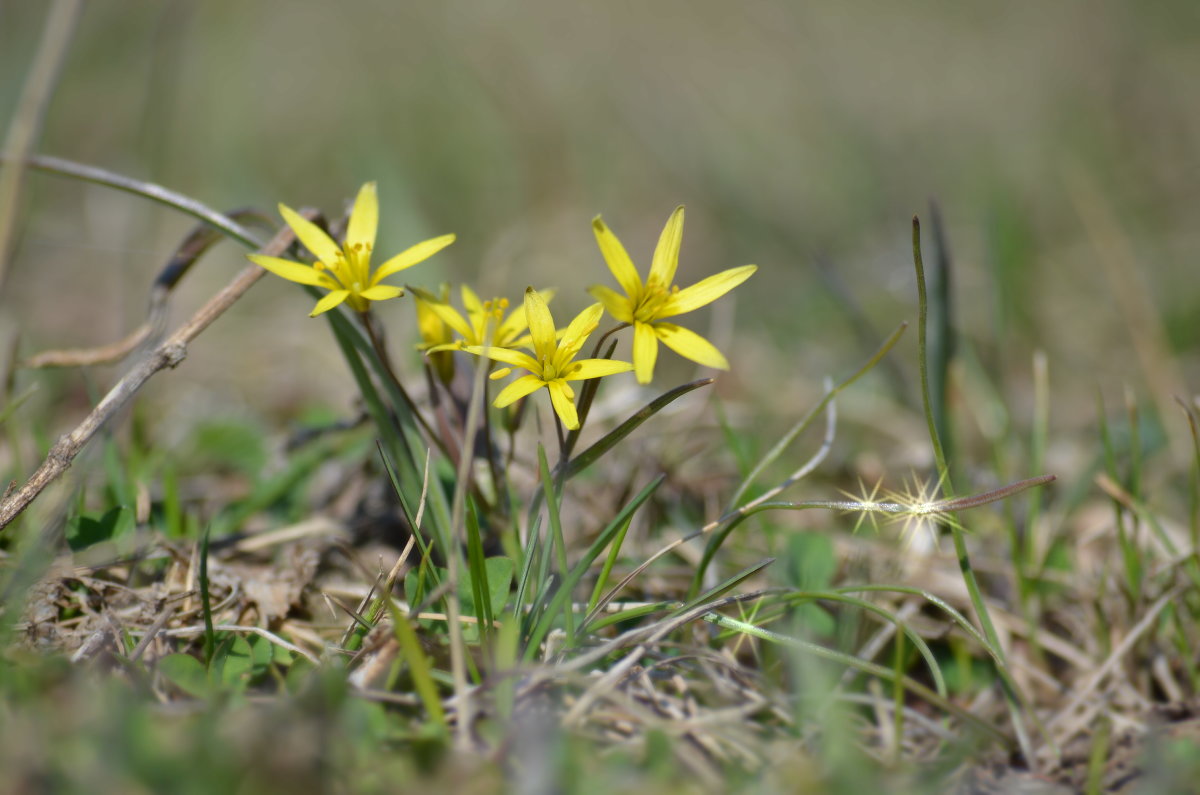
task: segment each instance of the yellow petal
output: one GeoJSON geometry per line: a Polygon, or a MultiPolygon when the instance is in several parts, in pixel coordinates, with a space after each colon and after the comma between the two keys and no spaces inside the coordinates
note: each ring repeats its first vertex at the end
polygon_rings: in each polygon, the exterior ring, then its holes
{"type": "Polygon", "coordinates": [[[567,385],[559,379],[547,383],[553,407],[565,426],[569,430],[575,430],[579,428],[579,422],[577,412],[573,402],[569,394],[567,385]]]}
{"type": "Polygon", "coordinates": [[[612,289],[602,285],[595,285],[588,288],[588,293],[602,304],[607,311],[620,323],[632,323],[633,318],[632,311],[632,302],[629,298],[622,296],[612,289]]]}
{"type": "Polygon", "coordinates": [[[677,269],[682,237],[684,217],[684,207],[681,205],[675,209],[665,225],[655,249],[647,282],[654,282],[663,287],[669,287],[672,283],[677,269]]]}
{"type": "Polygon", "coordinates": [[[378,200],[375,182],[368,182],[362,186],[355,200],[349,221],[346,236],[346,243],[348,248],[352,249],[359,243],[369,250],[375,244],[378,222],[378,200]]]}
{"type": "Polygon", "coordinates": [[[391,299],[403,295],[403,289],[392,285],[385,285],[379,284],[358,293],[363,297],[371,301],[379,301],[391,299]]]}
{"type": "Polygon", "coordinates": [[[712,302],[749,278],[758,269],[754,264],[730,269],[705,279],[670,296],[658,317],[668,317],[686,313],[712,302]]]}
{"type": "Polygon", "coordinates": [[[469,314],[481,313],[483,309],[482,303],[475,292],[465,284],[461,286],[461,293],[464,307],[469,314]]]}
{"type": "Polygon", "coordinates": [[[268,271],[285,279],[302,284],[321,287],[328,289],[338,289],[339,285],[326,273],[317,270],[310,266],[284,259],[251,253],[248,258],[268,271]]]}
{"type": "Polygon", "coordinates": [[[681,356],[705,366],[725,370],[729,369],[729,364],[719,350],[703,337],[687,329],[671,323],[655,323],[652,330],[662,342],[681,356]]]}
{"type": "Polygon", "coordinates": [[[460,349],[472,354],[482,356],[501,362],[522,368],[536,374],[541,372],[541,364],[526,353],[505,348],[470,345],[466,345],[460,349]]]}
{"type": "Polygon", "coordinates": [[[426,301],[426,306],[444,323],[451,328],[470,344],[475,344],[483,341],[475,338],[474,331],[466,319],[455,309],[447,303],[439,301],[426,301]]]}
{"type": "Polygon", "coordinates": [[[495,407],[502,408],[530,394],[546,384],[534,375],[526,375],[517,379],[504,388],[497,396],[493,403],[495,407]]]}
{"type": "Polygon", "coordinates": [[[334,242],[327,233],[285,205],[279,204],[279,211],[286,222],[306,248],[315,255],[317,259],[330,266],[334,264],[341,254],[341,250],[334,242]]]}
{"type": "MultiPolygon", "coordinates": [[[[435,344],[425,349],[425,355],[431,355],[437,353],[450,352],[464,350],[468,347],[464,345],[460,340],[455,342],[435,344]]],[[[421,346],[417,346],[419,350],[421,346]]]]}
{"type": "MultiPolygon", "coordinates": [[[[513,308],[498,326],[495,332],[495,340],[508,340],[506,344],[510,347],[514,345],[513,338],[523,333],[528,327],[527,315],[522,308],[513,308]]],[[[537,292],[548,305],[556,291],[552,289],[545,289],[537,292]]]]}
{"type": "Polygon", "coordinates": [[[489,380],[498,380],[507,377],[512,372],[511,368],[505,367],[496,370],[489,374],[489,380]]]}
{"type": "Polygon", "coordinates": [[[555,351],[555,330],[553,318],[544,299],[530,286],[525,292],[524,305],[528,324],[535,348],[536,357],[540,362],[549,359],[555,351]]]}
{"type": "Polygon", "coordinates": [[[562,336],[554,362],[561,367],[566,365],[580,350],[590,334],[595,330],[603,313],[603,307],[598,302],[585,309],[571,321],[562,336]]]}
{"type": "Polygon", "coordinates": [[[585,359],[574,363],[569,370],[569,374],[564,376],[565,380],[583,380],[607,376],[630,371],[633,367],[632,363],[620,361],[603,359],[585,359]]]}
{"type": "Polygon", "coordinates": [[[636,297],[643,285],[629,256],[617,237],[612,233],[598,215],[592,223],[595,236],[602,254],[608,266],[620,285],[630,297],[636,297]]]}
{"type": "Polygon", "coordinates": [[[533,347],[532,337],[528,333],[515,338],[507,340],[502,347],[511,348],[527,348],[532,349],[533,347]]]}
{"type": "Polygon", "coordinates": [[[346,290],[335,290],[323,297],[316,305],[310,314],[310,317],[315,317],[337,306],[346,300],[350,295],[350,291],[346,290]]]}
{"type": "Polygon", "coordinates": [[[376,270],[372,277],[372,282],[377,283],[382,279],[390,275],[416,265],[432,256],[442,249],[454,242],[456,237],[453,233],[421,242],[396,255],[385,262],[376,270]]]}
{"type": "Polygon", "coordinates": [[[633,345],[633,362],[638,382],[642,384],[648,384],[652,379],[657,353],[657,339],[654,329],[650,324],[636,323],[633,345]]]}

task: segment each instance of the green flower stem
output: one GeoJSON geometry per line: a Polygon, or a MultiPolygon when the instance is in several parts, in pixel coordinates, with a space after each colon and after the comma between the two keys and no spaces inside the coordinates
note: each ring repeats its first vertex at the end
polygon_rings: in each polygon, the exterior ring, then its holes
{"type": "MultiPolygon", "coordinates": [[[[923,407],[932,445],[942,491],[948,498],[953,499],[954,492],[946,459],[934,415],[930,392],[927,346],[928,299],[922,254],[919,218],[914,215],[912,225],[912,246],[918,293],[918,358],[923,407]]],[[[998,635],[987,608],[970,560],[962,527],[954,513],[950,511],[946,525],[950,531],[962,575],[973,607],[985,635],[999,657],[997,666],[1008,667],[998,635]]],[[[1004,689],[1014,727],[1023,754],[1030,765],[1034,763],[1032,748],[1021,716],[1019,700],[1015,689],[1007,685],[1004,689]]]]}

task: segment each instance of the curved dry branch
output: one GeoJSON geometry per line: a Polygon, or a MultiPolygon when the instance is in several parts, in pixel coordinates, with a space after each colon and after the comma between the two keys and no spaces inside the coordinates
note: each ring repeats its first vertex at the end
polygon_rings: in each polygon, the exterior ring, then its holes
{"type": "MultiPolygon", "coordinates": [[[[185,358],[188,344],[244,294],[267,271],[256,265],[247,265],[228,285],[215,295],[167,339],[137,361],[76,428],[58,439],[41,465],[26,483],[6,496],[0,504],[0,530],[7,526],[51,483],[69,468],[74,459],[104,424],[130,401],[149,378],[161,370],[175,367],[185,358]]],[[[285,227],[260,249],[260,253],[272,256],[282,255],[294,241],[293,231],[285,227]]]]}
{"type": "MultiPolygon", "coordinates": [[[[161,335],[167,320],[168,300],[172,291],[195,262],[213,246],[225,238],[223,233],[206,222],[201,222],[190,233],[156,277],[151,288],[146,319],[141,325],[123,338],[108,344],[94,347],[50,350],[36,354],[21,362],[20,367],[30,369],[88,366],[114,363],[128,356],[149,340],[161,335]]],[[[251,209],[238,209],[227,213],[225,217],[238,221],[267,221],[266,217],[259,211],[251,209]]]]}

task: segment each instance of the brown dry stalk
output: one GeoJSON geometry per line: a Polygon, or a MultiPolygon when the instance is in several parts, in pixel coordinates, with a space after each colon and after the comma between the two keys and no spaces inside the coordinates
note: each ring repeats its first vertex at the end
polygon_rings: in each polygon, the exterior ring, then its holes
{"type": "MultiPolygon", "coordinates": [[[[20,364],[23,368],[33,369],[87,366],[117,362],[132,354],[147,341],[160,339],[165,326],[170,295],[195,262],[217,243],[225,239],[222,231],[203,220],[185,239],[155,279],[151,288],[146,320],[136,329],[121,339],[109,344],[89,348],[50,350],[33,355],[20,364]]],[[[227,212],[225,217],[240,222],[265,220],[265,216],[255,210],[240,209],[227,212]]]]}
{"type": "MultiPolygon", "coordinates": [[[[174,368],[185,358],[188,344],[240,298],[267,271],[256,265],[248,265],[228,285],[215,295],[167,339],[149,352],[128,371],[74,430],[58,439],[39,468],[24,485],[7,495],[0,504],[0,530],[7,526],[49,485],[67,470],[75,458],[109,419],[122,409],[154,374],[166,368],[174,368]]],[[[285,226],[259,252],[271,256],[281,256],[294,241],[294,233],[285,226]]]]}

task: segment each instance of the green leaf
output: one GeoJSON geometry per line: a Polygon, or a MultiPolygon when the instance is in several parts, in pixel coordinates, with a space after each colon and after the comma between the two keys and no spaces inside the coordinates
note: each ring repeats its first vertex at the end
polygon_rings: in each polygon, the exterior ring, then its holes
{"type": "Polygon", "coordinates": [[[497,557],[486,558],[484,566],[486,571],[488,586],[488,596],[493,616],[499,615],[503,610],[508,600],[515,567],[514,561],[507,557],[497,557]]]}
{"type": "Polygon", "coordinates": [[[232,471],[257,479],[267,460],[267,453],[264,443],[262,430],[257,424],[246,421],[226,418],[206,423],[197,427],[190,438],[185,459],[199,471],[219,470],[232,471]]]}
{"type": "Polygon", "coordinates": [[[829,587],[837,567],[837,563],[831,539],[828,535],[812,532],[800,532],[788,536],[786,565],[780,570],[786,585],[802,590],[819,590],[829,587]]]}
{"type": "Polygon", "coordinates": [[[220,644],[213,660],[213,669],[218,680],[227,686],[242,686],[248,683],[254,666],[251,646],[244,636],[231,636],[220,644]]]}
{"type": "Polygon", "coordinates": [[[212,692],[207,672],[203,664],[198,660],[190,655],[182,653],[175,653],[163,657],[158,664],[158,670],[166,679],[181,690],[190,695],[199,698],[205,698],[212,692]]]}
{"type": "Polygon", "coordinates": [[[616,428],[603,437],[583,452],[571,459],[567,465],[566,478],[570,479],[588,467],[635,430],[648,419],[671,403],[689,392],[712,383],[714,378],[705,378],[677,387],[661,395],[649,403],[616,428]]]}
{"type": "Polygon", "coordinates": [[[69,522],[66,532],[66,539],[71,550],[78,551],[98,543],[109,541],[125,534],[134,528],[135,518],[133,511],[124,506],[118,506],[111,509],[98,518],[87,515],[81,515],[69,522]]]}

